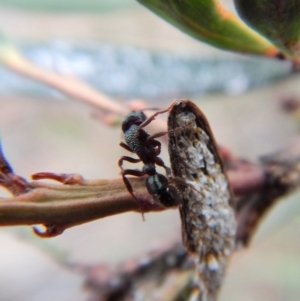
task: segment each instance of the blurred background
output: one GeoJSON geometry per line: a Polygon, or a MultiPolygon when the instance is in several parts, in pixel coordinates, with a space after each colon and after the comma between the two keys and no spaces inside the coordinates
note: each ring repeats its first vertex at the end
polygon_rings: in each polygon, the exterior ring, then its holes
{"type": "MultiPolygon", "coordinates": [[[[218,142],[243,158],[256,161],[260,155],[271,153],[282,148],[298,134],[300,125],[280,108],[282,99],[300,97],[299,75],[292,73],[289,63],[225,52],[196,41],[160,19],[133,0],[88,0],[84,1],[32,0],[0,0],[0,32],[30,60],[43,68],[62,74],[75,76],[87,82],[98,90],[123,103],[135,100],[143,100],[151,106],[167,107],[174,99],[187,98],[197,103],[207,116],[218,142]]],[[[34,236],[30,227],[0,228],[0,301],[88,300],[90,293],[83,288],[84,277],[65,268],[60,262],[80,263],[92,265],[101,263],[114,265],[180,240],[181,234],[179,214],[175,210],[157,214],[146,214],[144,223],[139,214],[126,214],[97,221],[67,230],[63,235],[50,239],[41,239],[34,236]]],[[[119,177],[118,159],[125,153],[118,145],[122,138],[120,129],[106,126],[94,118],[94,109],[82,103],[70,99],[58,92],[0,66],[0,133],[3,150],[16,173],[27,178],[34,173],[44,171],[59,173],[79,173],[88,179],[119,177]]],[[[279,204],[268,214],[249,248],[236,253],[232,260],[220,300],[243,301],[257,300],[299,300],[300,290],[300,241],[299,195],[294,194],[279,204]]],[[[232,2],[223,0],[222,4],[233,11],[232,2]]],[[[168,157],[165,145],[162,156],[167,163],[168,157]]]]}

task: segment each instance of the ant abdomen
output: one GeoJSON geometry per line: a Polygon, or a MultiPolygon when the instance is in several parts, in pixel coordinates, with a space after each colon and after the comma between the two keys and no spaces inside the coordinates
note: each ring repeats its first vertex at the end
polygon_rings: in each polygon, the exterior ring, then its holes
{"type": "Polygon", "coordinates": [[[156,173],[155,175],[149,176],[146,180],[146,185],[148,192],[154,199],[160,205],[164,207],[172,207],[177,205],[180,203],[181,199],[175,187],[169,184],[169,182],[167,178],[161,174],[156,173]]]}

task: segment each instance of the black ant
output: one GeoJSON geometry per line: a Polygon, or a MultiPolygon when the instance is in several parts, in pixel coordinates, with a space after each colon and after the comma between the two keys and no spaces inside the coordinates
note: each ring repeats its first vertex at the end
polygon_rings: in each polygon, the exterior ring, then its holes
{"type": "Polygon", "coordinates": [[[161,143],[154,139],[169,133],[167,132],[161,132],[150,136],[143,128],[153,121],[157,115],[167,112],[172,108],[173,104],[170,108],[163,110],[157,112],[147,119],[146,115],[141,111],[133,111],[126,116],[122,124],[122,130],[124,134],[126,143],[122,142],[121,141],[120,146],[133,153],[137,154],[139,159],[126,156],[121,157],[118,163],[119,166],[122,170],[121,174],[125,185],[128,191],[137,202],[138,201],[133,192],[132,186],[126,176],[129,175],[140,177],[148,174],[146,181],[146,186],[149,194],[161,205],[165,207],[173,206],[179,204],[180,198],[175,187],[171,185],[166,177],[156,172],[155,164],[164,168],[168,177],[172,176],[170,168],[165,165],[162,159],[158,156],[161,151],[161,143]],[[127,169],[122,168],[123,161],[134,163],[142,162],[144,165],[141,171],[137,170],[127,169]]]}

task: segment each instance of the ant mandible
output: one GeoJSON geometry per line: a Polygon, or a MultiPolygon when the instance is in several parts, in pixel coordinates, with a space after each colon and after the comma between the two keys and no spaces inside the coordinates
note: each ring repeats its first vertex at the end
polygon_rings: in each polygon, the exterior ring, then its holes
{"type": "Polygon", "coordinates": [[[169,207],[179,204],[180,198],[175,187],[171,185],[166,177],[156,172],[155,164],[164,168],[168,177],[172,176],[170,168],[165,165],[162,159],[158,156],[161,151],[161,143],[155,139],[168,133],[167,131],[158,133],[150,136],[143,128],[153,121],[157,115],[167,112],[175,105],[173,103],[169,108],[157,112],[147,119],[147,118],[143,111],[133,111],[126,116],[122,124],[122,130],[124,134],[126,143],[122,142],[121,141],[120,146],[131,152],[136,154],[140,159],[136,159],[128,156],[122,156],[119,161],[118,164],[121,169],[121,174],[125,185],[128,191],[137,202],[138,201],[133,192],[132,186],[126,176],[129,175],[140,177],[148,174],[146,181],[146,186],[149,194],[153,196],[154,200],[164,207],[169,207]],[[135,163],[142,162],[144,165],[141,171],[137,170],[127,169],[122,168],[123,161],[127,161],[131,163],[135,163]]]}

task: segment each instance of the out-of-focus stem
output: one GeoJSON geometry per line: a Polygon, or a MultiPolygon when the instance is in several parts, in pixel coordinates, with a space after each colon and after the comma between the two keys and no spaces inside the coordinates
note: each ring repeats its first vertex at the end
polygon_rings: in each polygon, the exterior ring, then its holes
{"type": "Polygon", "coordinates": [[[112,99],[96,90],[82,81],[69,75],[61,75],[46,70],[32,63],[27,59],[13,47],[9,47],[6,51],[2,50],[1,60],[3,65],[19,74],[36,80],[58,90],[71,97],[82,101],[97,108],[100,108],[104,110],[109,111],[122,116],[128,113],[129,109],[124,105],[118,103],[112,99]]]}

